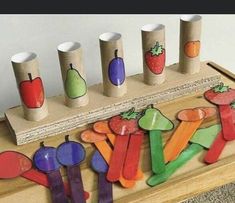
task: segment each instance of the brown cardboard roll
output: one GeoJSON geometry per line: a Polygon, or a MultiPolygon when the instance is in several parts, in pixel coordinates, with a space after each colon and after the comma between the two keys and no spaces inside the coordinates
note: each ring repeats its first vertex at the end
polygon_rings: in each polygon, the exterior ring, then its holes
{"type": "Polygon", "coordinates": [[[25,119],[32,121],[37,121],[41,120],[47,116],[48,114],[47,104],[43,84],[40,76],[39,69],[39,65],[37,60],[37,56],[35,53],[27,52],[22,52],[12,56],[11,60],[16,79],[17,84],[22,103],[24,114],[25,119]]]}
{"type": "Polygon", "coordinates": [[[184,73],[194,74],[200,71],[200,48],[201,28],[201,16],[199,15],[182,15],[180,19],[180,44],[179,67],[181,72],[184,73]]]}
{"type": "Polygon", "coordinates": [[[74,108],[84,106],[88,104],[89,100],[87,87],[86,78],[83,66],[83,60],[81,44],[77,42],[64,42],[58,46],[58,53],[60,64],[63,81],[65,94],[65,104],[69,107],[74,108]]]}
{"type": "Polygon", "coordinates": [[[102,64],[103,86],[104,95],[111,97],[120,97],[126,94],[127,90],[126,82],[125,67],[123,57],[123,49],[121,37],[121,34],[112,32],[108,32],[100,35],[99,39],[100,43],[101,60],[102,64]]]}
{"type": "Polygon", "coordinates": [[[148,24],[143,26],[141,30],[142,38],[143,63],[143,68],[144,82],[149,85],[154,85],[163,83],[165,80],[165,53],[166,55],[165,46],[165,26],[161,24],[148,24]]]}

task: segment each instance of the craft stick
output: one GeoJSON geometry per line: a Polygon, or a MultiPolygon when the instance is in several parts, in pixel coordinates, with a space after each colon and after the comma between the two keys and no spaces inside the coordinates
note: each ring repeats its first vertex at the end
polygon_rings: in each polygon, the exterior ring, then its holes
{"type": "Polygon", "coordinates": [[[141,147],[143,141],[144,133],[143,131],[138,131],[130,135],[130,138],[128,147],[124,164],[123,171],[123,175],[126,179],[131,180],[132,180],[136,177],[138,173],[138,169],[140,157],[141,147]]]}
{"type": "Polygon", "coordinates": [[[118,135],[115,140],[114,150],[113,150],[111,158],[109,164],[109,169],[107,174],[107,178],[110,182],[114,182],[118,180],[120,178],[122,170],[126,155],[128,145],[130,136],[128,135],[118,135]]]}
{"type": "Polygon", "coordinates": [[[21,99],[24,114],[24,118],[30,121],[38,121],[43,119],[48,116],[48,111],[43,84],[40,75],[39,70],[39,66],[36,53],[28,52],[22,52],[12,56],[11,60],[16,80],[17,85],[21,99]]]}
{"type": "Polygon", "coordinates": [[[161,24],[148,24],[143,26],[141,30],[142,38],[143,63],[143,68],[144,82],[149,85],[162,84],[165,80],[165,53],[166,55],[165,46],[165,26],[161,24]]]}
{"type": "Polygon", "coordinates": [[[64,88],[65,94],[65,104],[69,107],[73,108],[80,107],[87,105],[89,101],[86,79],[85,73],[83,65],[83,56],[82,51],[81,44],[77,42],[67,42],[60,44],[57,49],[58,49],[58,53],[60,64],[63,81],[64,88]]]}
{"type": "Polygon", "coordinates": [[[203,151],[203,147],[198,144],[192,144],[180,154],[178,158],[170,162],[166,165],[166,169],[164,173],[158,174],[152,176],[147,180],[147,184],[150,186],[154,186],[164,182],[177,170],[184,165],[194,156],[200,152],[203,151]]]}
{"type": "MultiPolygon", "coordinates": [[[[99,151],[105,160],[108,164],[108,166],[111,158],[112,153],[112,149],[111,148],[106,141],[99,141],[101,142],[96,142],[94,143],[96,147],[99,151]]],[[[133,180],[126,180],[122,175],[121,173],[121,177],[120,175],[119,181],[123,187],[127,188],[131,188],[135,185],[135,181],[133,180]]]]}
{"type": "Polygon", "coordinates": [[[112,32],[108,32],[100,35],[99,39],[100,43],[101,60],[102,64],[103,85],[103,89],[104,95],[111,97],[120,97],[127,93],[127,89],[126,82],[125,67],[123,59],[123,48],[122,43],[121,34],[112,32]]]}
{"type": "MultiPolygon", "coordinates": [[[[114,146],[116,137],[111,131],[108,125],[108,121],[99,121],[95,123],[94,123],[93,127],[94,131],[98,132],[96,133],[106,134],[106,135],[108,139],[112,145],[113,146],[114,146]]],[[[143,178],[143,173],[141,169],[139,168],[138,167],[137,173],[135,177],[132,178],[135,180],[139,180],[143,178]]]]}
{"type": "Polygon", "coordinates": [[[233,120],[233,113],[231,108],[230,105],[219,105],[218,108],[219,108],[220,116],[220,120],[221,122],[223,135],[225,140],[230,141],[235,139],[235,126],[233,120]]]}
{"type": "Polygon", "coordinates": [[[99,177],[98,186],[100,188],[99,193],[99,203],[111,203],[113,202],[112,189],[112,183],[108,181],[107,181],[106,177],[106,173],[99,173],[99,177]]]}
{"type": "Polygon", "coordinates": [[[182,121],[173,134],[171,138],[167,143],[164,149],[164,153],[165,163],[166,163],[173,160],[177,158],[177,157],[186,146],[192,136],[201,124],[203,120],[198,120],[200,121],[190,122],[186,122],[182,121]]]}
{"type": "Polygon", "coordinates": [[[180,72],[192,74],[196,73],[200,71],[200,48],[201,28],[201,16],[199,15],[183,15],[180,19],[180,45],[179,66],[180,72]]]}
{"type": "Polygon", "coordinates": [[[216,139],[214,141],[212,145],[204,157],[204,159],[205,163],[210,164],[217,162],[217,161],[225,146],[227,142],[224,138],[222,130],[218,135],[216,139]]]}

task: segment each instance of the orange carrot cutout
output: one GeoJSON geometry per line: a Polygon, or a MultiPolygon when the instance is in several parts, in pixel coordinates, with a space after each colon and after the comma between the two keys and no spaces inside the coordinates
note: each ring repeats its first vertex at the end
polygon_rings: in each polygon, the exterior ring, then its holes
{"type": "MultiPolygon", "coordinates": [[[[109,164],[111,157],[112,154],[112,150],[108,143],[105,140],[108,138],[103,134],[97,133],[91,130],[86,130],[82,132],[80,136],[83,141],[87,143],[94,143],[94,144],[101,154],[107,163],[108,164],[109,164]],[[101,139],[103,136],[103,140],[101,139]]],[[[121,176],[120,175],[119,181],[122,186],[126,188],[130,188],[134,186],[135,185],[135,181],[133,180],[127,180],[121,176]]]]}
{"type": "Polygon", "coordinates": [[[206,111],[203,110],[199,108],[195,108],[193,109],[187,109],[183,110],[178,113],[178,119],[182,121],[177,128],[173,134],[171,138],[167,143],[164,149],[164,152],[165,162],[168,162],[173,160],[177,158],[177,157],[187,145],[190,139],[206,117],[206,111]]]}
{"type": "MultiPolygon", "coordinates": [[[[112,133],[108,125],[108,121],[99,121],[93,124],[93,130],[98,133],[106,134],[106,135],[113,146],[114,146],[115,140],[115,134],[112,133]]],[[[123,171],[123,176],[129,180],[138,180],[143,178],[143,173],[140,168],[138,168],[136,173],[132,173],[132,176],[128,178],[124,175],[124,169],[122,169],[123,171]]],[[[130,142],[133,140],[134,140],[135,143],[135,139],[136,141],[138,146],[142,143],[143,137],[143,135],[141,134],[135,135],[131,135],[130,142]],[[133,138],[133,136],[137,136],[135,137],[133,138]]],[[[129,158],[126,157],[125,163],[126,162],[127,162],[129,158]]],[[[129,147],[132,146],[131,143],[129,143],[129,147]]],[[[127,151],[127,155],[128,154],[132,152],[127,151]]],[[[137,155],[136,153],[137,157],[135,160],[138,159],[138,152],[137,155]]],[[[131,169],[135,170],[135,167],[131,169]]],[[[132,148],[134,147],[130,147],[132,148]]],[[[137,161],[138,163],[138,160],[137,161]]]]}

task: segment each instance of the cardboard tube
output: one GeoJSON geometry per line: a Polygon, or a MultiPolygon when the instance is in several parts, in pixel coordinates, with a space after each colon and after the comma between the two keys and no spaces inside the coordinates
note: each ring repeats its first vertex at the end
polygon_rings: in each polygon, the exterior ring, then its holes
{"type": "Polygon", "coordinates": [[[69,107],[74,108],[84,106],[88,104],[89,100],[87,87],[86,78],[83,66],[82,53],[82,51],[81,44],[77,42],[66,42],[61,44],[60,44],[57,49],[58,49],[58,53],[60,64],[63,81],[65,94],[65,104],[69,107]]]}
{"type": "Polygon", "coordinates": [[[123,49],[122,45],[121,34],[112,32],[107,32],[109,33],[105,33],[101,34],[99,38],[100,44],[101,60],[102,64],[103,86],[104,95],[111,97],[120,97],[127,93],[127,88],[125,78],[126,78],[125,74],[125,70],[123,58],[123,49]]]}
{"type": "Polygon", "coordinates": [[[143,68],[144,82],[149,85],[154,85],[163,83],[165,80],[165,53],[166,55],[165,46],[165,26],[161,24],[148,24],[143,26],[141,30],[142,38],[143,63],[143,68]]]}
{"type": "Polygon", "coordinates": [[[180,21],[180,48],[179,65],[180,71],[183,73],[187,73],[192,74],[196,73],[200,71],[200,47],[201,27],[201,16],[199,15],[182,15],[180,21]]]}
{"type": "Polygon", "coordinates": [[[47,116],[48,114],[47,104],[43,84],[41,78],[40,79],[39,66],[36,54],[29,52],[22,52],[12,56],[11,60],[18,88],[22,103],[24,114],[25,119],[32,121],[37,121],[41,120],[47,116]]]}

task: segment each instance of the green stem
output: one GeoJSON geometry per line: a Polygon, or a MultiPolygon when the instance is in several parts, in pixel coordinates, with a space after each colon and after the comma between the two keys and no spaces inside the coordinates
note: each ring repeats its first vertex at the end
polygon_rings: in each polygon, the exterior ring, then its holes
{"type": "Polygon", "coordinates": [[[187,163],[193,157],[200,152],[203,151],[203,147],[201,145],[197,144],[192,144],[187,148],[180,154],[178,158],[166,165],[166,169],[164,173],[151,176],[147,181],[147,184],[150,186],[154,186],[164,182],[181,167],[187,163]]]}
{"type": "Polygon", "coordinates": [[[161,131],[159,130],[151,130],[149,134],[150,138],[150,146],[151,154],[152,170],[154,174],[159,174],[164,173],[165,169],[165,164],[163,152],[162,138],[161,131]]]}

